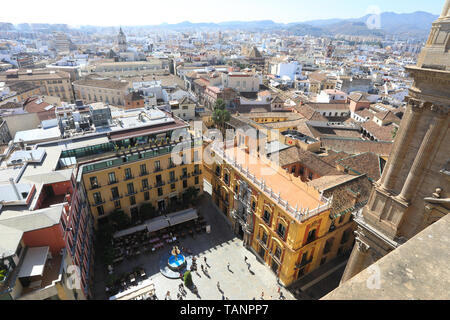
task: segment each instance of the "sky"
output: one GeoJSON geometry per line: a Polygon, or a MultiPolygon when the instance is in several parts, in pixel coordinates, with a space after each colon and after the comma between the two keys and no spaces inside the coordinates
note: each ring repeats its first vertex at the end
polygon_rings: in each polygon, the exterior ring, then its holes
{"type": "Polygon", "coordinates": [[[61,23],[73,26],[84,25],[107,26],[118,26],[155,25],[163,23],[177,23],[185,21],[196,22],[252,21],[259,20],[272,20],[279,23],[301,22],[310,20],[336,18],[358,18],[378,10],[382,12],[410,13],[417,11],[424,11],[436,14],[441,13],[445,0],[219,0],[127,0],[123,1],[115,0],[38,0],[21,0],[20,9],[11,4],[11,10],[0,10],[0,22],[23,23],[46,23],[57,24],[61,23]]]}

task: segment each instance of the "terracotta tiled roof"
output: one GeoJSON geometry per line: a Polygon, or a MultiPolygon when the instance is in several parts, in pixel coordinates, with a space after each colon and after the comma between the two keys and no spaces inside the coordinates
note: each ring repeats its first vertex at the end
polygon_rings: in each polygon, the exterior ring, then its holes
{"type": "Polygon", "coordinates": [[[361,92],[353,92],[347,97],[350,99],[356,102],[369,102],[369,100],[367,100],[367,96],[368,94],[361,92]]]}
{"type": "Polygon", "coordinates": [[[298,105],[294,107],[295,110],[302,115],[308,120],[317,121],[328,121],[325,117],[316,111],[310,106],[306,104],[304,105],[298,105]]]}
{"type": "Polygon", "coordinates": [[[372,152],[381,156],[389,156],[392,148],[393,144],[392,142],[380,142],[370,141],[358,139],[353,139],[334,137],[321,137],[321,143],[322,147],[328,150],[333,150],[337,152],[343,151],[352,154],[358,154],[366,152],[372,152]]]}
{"type": "Polygon", "coordinates": [[[302,149],[295,146],[290,148],[279,151],[279,160],[280,166],[284,166],[295,163],[300,163],[308,168],[317,174],[321,176],[330,175],[337,175],[341,174],[335,167],[324,161],[317,155],[311,152],[302,149]]]}
{"type": "Polygon", "coordinates": [[[385,126],[381,126],[376,123],[373,121],[368,121],[366,122],[361,124],[361,127],[371,134],[377,139],[381,141],[393,141],[393,131],[395,127],[393,124],[392,124],[385,126]]]}
{"type": "Polygon", "coordinates": [[[379,156],[370,152],[366,152],[368,153],[364,153],[357,155],[352,156],[337,161],[337,163],[352,172],[358,174],[366,174],[368,178],[374,181],[378,181],[380,179],[381,175],[380,160],[379,156]]]}

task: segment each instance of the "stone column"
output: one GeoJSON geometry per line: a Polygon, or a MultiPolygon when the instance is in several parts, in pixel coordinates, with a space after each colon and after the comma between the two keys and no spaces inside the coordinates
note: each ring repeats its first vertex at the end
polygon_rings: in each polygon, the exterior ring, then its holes
{"type": "Polygon", "coordinates": [[[442,124],[446,121],[446,117],[441,114],[433,119],[421,144],[415,159],[404,184],[401,192],[398,197],[401,201],[408,202],[410,201],[417,186],[417,180],[421,177],[421,173],[429,158],[431,157],[433,148],[435,147],[435,142],[439,134],[442,124]]]}
{"type": "Polygon", "coordinates": [[[403,122],[401,127],[395,140],[394,150],[389,157],[388,165],[383,174],[381,181],[380,189],[386,191],[390,191],[394,186],[396,181],[395,176],[401,168],[403,162],[399,158],[405,153],[408,146],[408,141],[411,136],[413,136],[421,113],[423,104],[419,101],[415,99],[410,99],[409,101],[411,108],[411,112],[407,115],[407,119],[403,122]]]}
{"type": "Polygon", "coordinates": [[[439,18],[440,19],[445,18],[449,16],[450,16],[450,0],[446,0],[445,4],[444,5],[443,10],[439,18]]]}
{"type": "Polygon", "coordinates": [[[357,274],[366,268],[365,262],[367,258],[369,251],[370,247],[367,243],[362,242],[360,238],[356,238],[356,243],[353,249],[340,282],[340,285],[350,279],[357,274]]]}

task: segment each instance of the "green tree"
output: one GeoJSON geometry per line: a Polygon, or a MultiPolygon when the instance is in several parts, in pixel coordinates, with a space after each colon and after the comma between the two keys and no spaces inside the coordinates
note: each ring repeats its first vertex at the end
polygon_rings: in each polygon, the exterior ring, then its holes
{"type": "Polygon", "coordinates": [[[121,230],[126,228],[130,226],[131,222],[131,220],[129,216],[124,213],[124,211],[120,210],[116,210],[111,213],[111,214],[109,218],[113,225],[115,226],[117,230],[121,230]]]}
{"type": "Polygon", "coordinates": [[[226,109],[226,105],[223,99],[217,99],[214,106],[214,110],[212,118],[217,127],[223,128],[224,124],[231,119],[231,115],[229,111],[226,109]]]}
{"type": "Polygon", "coordinates": [[[186,271],[184,274],[184,283],[187,287],[191,287],[193,285],[192,276],[190,271],[186,271]]]}
{"type": "Polygon", "coordinates": [[[183,194],[183,204],[184,206],[188,206],[189,204],[194,205],[195,205],[197,201],[198,191],[195,187],[189,187],[183,194]]]}
{"type": "Polygon", "coordinates": [[[156,217],[157,216],[157,212],[153,205],[149,203],[144,203],[140,208],[139,214],[142,221],[148,220],[156,217]]]}

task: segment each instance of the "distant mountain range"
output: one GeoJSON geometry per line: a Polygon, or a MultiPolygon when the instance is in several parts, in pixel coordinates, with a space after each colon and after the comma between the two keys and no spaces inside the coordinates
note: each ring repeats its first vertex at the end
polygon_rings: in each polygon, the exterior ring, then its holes
{"type": "MultiPolygon", "coordinates": [[[[379,19],[374,21],[379,21],[381,28],[377,29],[369,28],[366,23],[371,18],[371,14],[363,17],[354,19],[335,19],[313,20],[304,22],[283,24],[284,23],[277,23],[271,20],[251,21],[232,21],[217,23],[194,23],[187,21],[175,24],[170,24],[164,23],[159,25],[139,26],[130,26],[125,28],[130,29],[171,30],[181,31],[187,30],[232,30],[255,31],[287,31],[295,35],[330,36],[339,35],[375,36],[394,35],[408,37],[426,38],[430,31],[432,22],[439,16],[425,12],[419,11],[413,13],[399,14],[391,12],[385,12],[380,14],[379,19]]],[[[25,24],[15,25],[0,22],[0,31],[29,31],[48,28],[53,30],[57,29],[63,31],[67,31],[67,25],[33,24],[25,24]]],[[[82,26],[80,29],[84,31],[100,31],[113,28],[108,27],[82,26]]]]}
{"type": "Polygon", "coordinates": [[[389,12],[381,13],[378,20],[374,20],[380,22],[380,29],[370,29],[366,23],[371,18],[371,14],[363,17],[354,19],[335,19],[315,20],[298,23],[289,23],[287,24],[277,23],[271,20],[253,21],[248,22],[242,21],[234,21],[218,23],[192,23],[187,21],[176,24],[164,24],[148,27],[156,29],[184,30],[189,29],[236,29],[253,31],[264,30],[279,31],[286,30],[298,35],[311,35],[316,36],[344,34],[349,35],[373,35],[378,36],[389,35],[393,35],[417,37],[427,37],[431,28],[431,25],[439,16],[425,12],[419,11],[414,13],[400,14],[389,12]]]}

